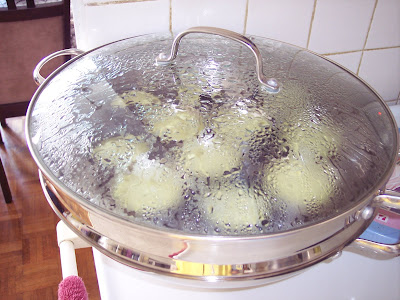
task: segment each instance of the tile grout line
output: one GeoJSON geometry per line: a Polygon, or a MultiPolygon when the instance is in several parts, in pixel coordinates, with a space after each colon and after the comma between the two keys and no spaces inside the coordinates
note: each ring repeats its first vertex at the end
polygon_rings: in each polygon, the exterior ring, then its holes
{"type": "Polygon", "coordinates": [[[361,66],[362,60],[363,62],[364,51],[361,51],[360,59],[359,60],[357,69],[356,74],[358,77],[359,73],[361,66]]]}
{"type": "Polygon", "coordinates": [[[360,69],[361,69],[361,65],[363,60],[364,51],[366,51],[366,47],[369,36],[373,21],[376,9],[378,2],[378,0],[375,0],[375,2],[373,10],[370,21],[366,36],[363,47],[360,59],[357,70],[356,74],[359,75],[360,69]]]}
{"type": "Polygon", "coordinates": [[[169,0],[169,31],[171,35],[172,36],[173,36],[172,27],[172,0],[169,0]]]}
{"type": "Polygon", "coordinates": [[[347,54],[361,52],[366,52],[380,50],[396,49],[400,48],[400,46],[388,46],[390,47],[372,48],[366,49],[352,50],[340,52],[324,53],[319,55],[329,56],[327,55],[332,55],[347,54]]]}
{"type": "Polygon", "coordinates": [[[249,0],[246,0],[245,16],[244,22],[244,26],[243,35],[245,35],[247,30],[247,26],[248,12],[249,0]]]}
{"type": "Polygon", "coordinates": [[[319,55],[322,55],[324,56],[335,55],[348,54],[355,53],[363,51],[362,49],[358,50],[353,50],[340,52],[324,53],[319,55]]]}
{"type": "Polygon", "coordinates": [[[310,23],[309,31],[307,40],[306,49],[310,48],[309,47],[309,46],[311,35],[314,19],[316,10],[317,0],[314,0],[313,10],[311,18],[310,23]]]}
{"type": "Polygon", "coordinates": [[[366,48],[367,43],[370,32],[372,25],[376,9],[377,5],[379,0],[375,0],[375,2],[373,10],[370,21],[369,26],[367,32],[367,33],[363,47],[363,50],[367,49],[366,48]]]}

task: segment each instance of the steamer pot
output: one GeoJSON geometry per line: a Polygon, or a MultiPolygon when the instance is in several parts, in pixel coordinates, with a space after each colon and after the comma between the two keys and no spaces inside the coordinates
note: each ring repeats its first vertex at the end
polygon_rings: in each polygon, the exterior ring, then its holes
{"type": "Polygon", "coordinates": [[[26,130],[28,146],[39,169],[40,178],[46,198],[57,215],[80,236],[101,252],[120,262],[141,270],[177,278],[196,284],[217,284],[221,287],[250,286],[292,275],[312,265],[335,255],[352,242],[360,248],[391,257],[399,255],[399,245],[383,245],[356,239],[372,222],[377,207],[399,208],[399,197],[385,195],[385,185],[394,169],[399,146],[397,125],[387,105],[370,87],[354,74],[330,61],[306,50],[276,41],[257,37],[248,38],[226,30],[208,27],[194,27],[174,38],[151,35],[135,37],[106,45],[87,52],[71,49],[54,53],[40,62],[34,72],[35,81],[41,85],[33,97],[27,113],[26,130]],[[251,209],[249,203],[242,206],[243,190],[230,194],[235,185],[239,188],[246,186],[245,194],[256,200],[259,219],[253,222],[245,217],[240,225],[224,217],[214,217],[218,209],[239,219],[251,209]],[[148,201],[166,202],[171,189],[177,187],[183,200],[159,211],[134,204],[150,194],[148,201]],[[54,56],[78,55],[45,79],[39,75],[41,67],[54,56]],[[212,144],[219,149],[227,143],[223,135],[232,137],[223,155],[215,155],[209,147],[201,152],[190,143],[202,146],[212,144]],[[118,186],[128,178],[132,179],[127,186],[129,200],[116,200],[118,186]],[[173,169],[164,179],[157,179],[158,173],[146,173],[154,167],[155,160],[158,167],[173,169]],[[120,139],[146,144],[145,149],[138,154],[125,143],[120,145],[120,139]],[[229,153],[238,149],[239,159],[234,154],[230,160],[239,164],[219,171],[229,153]],[[192,155],[210,162],[200,168],[191,163],[192,155]],[[147,194],[141,191],[148,182],[135,173],[156,182],[147,194]],[[322,172],[318,176],[307,172],[316,168],[320,164],[322,172]],[[219,202],[201,206],[208,196],[219,202]],[[216,183],[219,189],[216,193],[209,187],[216,183]],[[112,152],[103,147],[110,140],[112,152]],[[162,55],[173,45],[169,57],[162,55]],[[108,157],[97,155],[99,147],[108,157]],[[229,203],[232,198],[239,199],[233,206],[229,203]],[[179,121],[167,119],[179,115],[179,121]],[[114,156],[119,148],[123,156],[114,156]]]}

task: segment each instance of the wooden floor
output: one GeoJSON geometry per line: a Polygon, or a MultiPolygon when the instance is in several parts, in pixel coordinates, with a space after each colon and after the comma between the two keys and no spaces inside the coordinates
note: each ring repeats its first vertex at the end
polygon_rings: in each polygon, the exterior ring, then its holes
{"type": "MultiPolygon", "coordinates": [[[[38,299],[42,300],[57,299],[58,285],[62,279],[60,261],[55,228],[59,220],[46,201],[39,183],[37,168],[27,148],[24,133],[24,117],[7,119],[8,128],[1,128],[4,143],[0,147],[0,153],[8,179],[13,198],[13,202],[9,204],[5,203],[3,195],[0,191],[0,299],[38,299]]],[[[83,279],[89,294],[89,299],[94,300],[100,298],[91,248],[77,250],[76,253],[79,276],[83,279]]]]}

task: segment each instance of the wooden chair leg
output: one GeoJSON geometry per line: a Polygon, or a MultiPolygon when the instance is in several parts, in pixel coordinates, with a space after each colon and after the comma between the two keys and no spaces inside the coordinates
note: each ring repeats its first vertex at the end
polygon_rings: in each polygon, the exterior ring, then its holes
{"type": "Polygon", "coordinates": [[[12,197],[11,193],[7,179],[4,168],[0,157],[0,183],[1,187],[5,200],[6,203],[11,203],[12,201],[12,197]]]}
{"type": "MultiPolygon", "coordinates": [[[[1,118],[0,121],[0,126],[3,128],[5,128],[7,125],[5,121],[5,119],[1,118]]],[[[0,144],[3,144],[2,135],[0,130],[0,144]]]]}

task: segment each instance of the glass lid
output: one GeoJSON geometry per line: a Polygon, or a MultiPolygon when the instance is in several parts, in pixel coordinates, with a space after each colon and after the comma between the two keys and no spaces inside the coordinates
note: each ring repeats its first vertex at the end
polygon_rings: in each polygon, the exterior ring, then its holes
{"type": "Polygon", "coordinates": [[[27,133],[32,152],[39,164],[60,185],[91,204],[138,224],[189,233],[211,235],[253,235],[290,230],[325,220],[346,211],[380,187],[389,176],[397,151],[397,133],[394,121],[386,106],[373,91],[355,76],[334,64],[305,50],[276,41],[257,37],[249,39],[259,48],[265,75],[276,79],[280,91],[271,91],[258,80],[254,55],[247,45],[225,37],[194,33],[181,39],[178,56],[169,64],[155,64],[159,53],[169,53],[173,39],[169,37],[152,35],[136,37],[113,43],[86,53],[63,67],[45,81],[33,98],[28,116],[27,133]]]}

